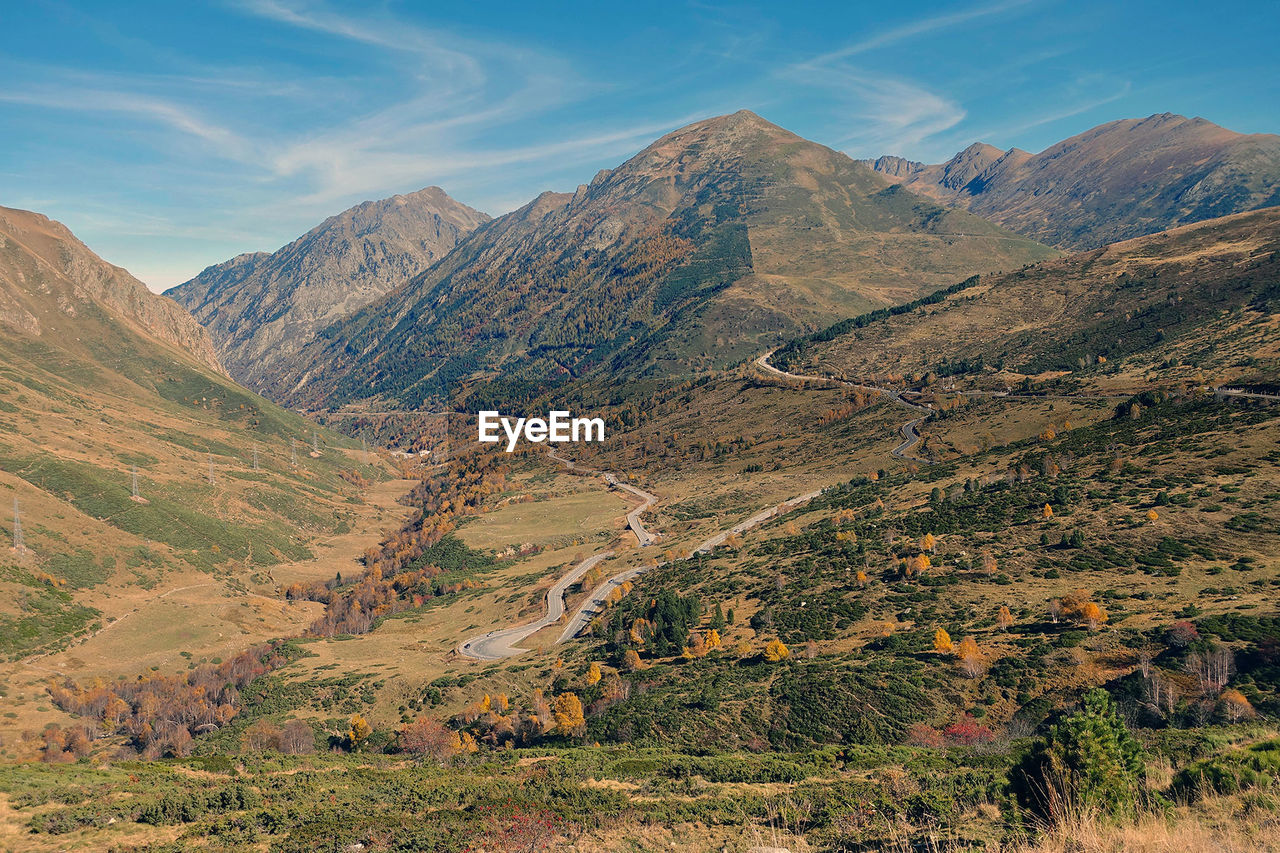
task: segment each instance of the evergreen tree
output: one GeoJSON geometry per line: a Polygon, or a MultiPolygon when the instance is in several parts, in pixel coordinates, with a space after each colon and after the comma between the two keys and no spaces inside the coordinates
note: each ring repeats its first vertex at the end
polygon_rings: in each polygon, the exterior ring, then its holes
{"type": "Polygon", "coordinates": [[[1145,794],[1145,775],[1142,750],[1116,713],[1109,696],[1104,690],[1095,688],[1085,695],[1082,709],[1051,726],[1044,739],[1037,742],[1010,774],[1010,787],[1020,805],[1042,820],[1055,824],[1074,814],[1093,812],[1112,818],[1131,816],[1136,812],[1145,794]]]}

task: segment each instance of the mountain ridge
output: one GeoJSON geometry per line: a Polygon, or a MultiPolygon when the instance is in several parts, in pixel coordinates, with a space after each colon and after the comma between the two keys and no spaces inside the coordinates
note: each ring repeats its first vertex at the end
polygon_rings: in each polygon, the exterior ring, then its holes
{"type": "Polygon", "coordinates": [[[49,315],[55,312],[70,319],[93,303],[150,336],[182,350],[207,367],[225,375],[207,331],[173,300],[152,293],[144,284],[126,271],[99,258],[63,224],[36,212],[0,207],[0,324],[29,337],[42,337],[46,331],[57,331],[49,315]]]}
{"type": "Polygon", "coordinates": [[[260,386],[281,361],[287,359],[320,328],[354,312],[440,260],[467,233],[489,217],[451,198],[439,187],[431,186],[418,191],[360,203],[328,218],[276,252],[249,252],[209,267],[194,278],[166,292],[207,327],[231,375],[251,387],[260,386]]]}
{"type": "Polygon", "coordinates": [[[929,165],[889,156],[861,161],[891,180],[945,204],[960,206],[1012,230],[1065,249],[1083,250],[1224,215],[1280,204],[1280,136],[1269,134],[1240,134],[1202,119],[1166,113],[1108,122],[1061,141],[1036,154],[1013,148],[1004,151],[983,143],[974,143],[944,163],[929,165]]]}

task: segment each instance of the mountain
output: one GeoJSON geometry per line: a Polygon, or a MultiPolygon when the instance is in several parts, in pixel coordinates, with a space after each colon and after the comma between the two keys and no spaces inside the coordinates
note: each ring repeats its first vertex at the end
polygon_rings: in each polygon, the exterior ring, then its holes
{"type": "Polygon", "coordinates": [[[222,372],[205,331],[173,301],[151,293],[128,273],[101,260],[59,223],[25,210],[0,209],[0,661],[61,647],[109,629],[98,649],[106,648],[109,662],[166,660],[181,648],[235,651],[244,643],[292,629],[306,614],[245,593],[254,589],[273,592],[272,567],[309,558],[318,537],[349,530],[361,511],[363,479],[376,471],[347,460],[351,440],[325,431],[238,386],[222,372]],[[12,506],[20,509],[25,550],[13,550],[12,506]],[[300,448],[293,462],[290,444],[300,448]]]}
{"type": "Polygon", "coordinates": [[[490,218],[458,202],[436,186],[412,193],[363,203],[331,217],[295,241],[273,253],[248,253],[211,267],[167,293],[207,327],[230,374],[250,387],[260,387],[321,328],[349,315],[438,262],[462,237],[490,218]]]}
{"type": "Polygon", "coordinates": [[[409,407],[466,393],[466,381],[476,377],[488,399],[515,400],[594,371],[614,376],[685,376],[742,359],[761,348],[855,311],[906,300],[983,270],[1016,268],[1054,252],[962,211],[951,210],[899,188],[845,156],[744,111],[692,124],[663,137],[617,168],[603,171],[572,194],[545,193],[524,207],[479,227],[441,263],[349,319],[325,330],[296,363],[263,390],[291,403],[317,406],[376,397],[409,407]]]}
{"type": "Polygon", "coordinates": [[[956,205],[1037,240],[1072,250],[1086,249],[1224,215],[1280,204],[1280,135],[1235,133],[1205,120],[1167,113],[1106,123],[1034,154],[1015,148],[1004,151],[983,143],[974,144],[943,164],[927,165],[888,156],[863,162],[904,187],[950,205],[956,205]]]}
{"type": "Polygon", "coordinates": [[[207,368],[223,372],[206,331],[173,301],[155,295],[129,273],[98,258],[62,224],[32,212],[0,207],[0,324],[13,334],[65,343],[67,327],[75,327],[81,315],[106,314],[111,320],[164,344],[184,350],[207,368]]]}
{"type": "Polygon", "coordinates": [[[1274,388],[1280,378],[1280,353],[1273,330],[1280,307],[1280,206],[1194,224],[1042,263],[1021,271],[983,277],[939,300],[899,314],[847,321],[780,350],[773,360],[802,373],[818,368],[851,377],[937,374],[992,388],[1010,387],[1026,376],[1068,376],[1121,391],[1159,383],[1195,385],[1250,384],[1274,388]]]}

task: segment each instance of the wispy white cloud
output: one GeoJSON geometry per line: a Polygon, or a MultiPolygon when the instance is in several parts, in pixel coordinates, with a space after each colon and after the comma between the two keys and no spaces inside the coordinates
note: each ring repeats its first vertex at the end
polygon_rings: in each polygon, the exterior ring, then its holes
{"type": "Polygon", "coordinates": [[[1075,100],[1070,106],[1038,114],[1026,120],[1004,125],[983,133],[994,138],[1008,138],[1048,124],[1085,114],[1108,104],[1119,101],[1129,96],[1132,91],[1132,85],[1128,80],[1115,84],[1112,92],[1075,100]]]}
{"type": "Polygon", "coordinates": [[[792,63],[779,70],[778,77],[822,93],[828,106],[836,146],[856,156],[873,156],[885,153],[910,153],[926,141],[958,126],[967,116],[966,108],[954,96],[901,75],[871,72],[855,63],[862,55],[898,46],[919,39],[1015,13],[1033,4],[1037,0],[1003,0],[922,18],[869,35],[833,50],[792,63]]]}
{"type": "Polygon", "coordinates": [[[210,144],[211,150],[230,159],[250,159],[253,155],[253,146],[245,137],[208,119],[189,107],[165,99],[138,93],[86,88],[75,86],[46,85],[22,90],[0,90],[0,102],[82,113],[104,112],[125,114],[190,136],[210,144]]]}
{"type": "Polygon", "coordinates": [[[249,13],[295,27],[306,29],[369,45],[413,54],[430,61],[433,76],[437,78],[454,77],[475,84],[483,82],[485,75],[484,66],[473,53],[450,46],[452,39],[417,26],[410,26],[401,21],[363,17],[359,19],[337,13],[322,6],[278,0],[247,0],[240,6],[249,13]]]}
{"type": "MultiPolygon", "coordinates": [[[[348,203],[437,184],[509,199],[512,187],[493,185],[493,171],[564,173],[572,164],[630,153],[680,120],[594,121],[580,117],[558,124],[547,117],[606,90],[607,82],[584,79],[567,59],[543,49],[491,39],[477,41],[384,11],[353,14],[304,0],[234,0],[233,11],[255,18],[257,33],[280,27],[304,57],[270,54],[262,66],[213,65],[162,53],[153,71],[124,73],[62,67],[12,66],[25,85],[0,88],[0,103],[74,115],[100,127],[112,144],[150,152],[112,165],[112,177],[121,187],[162,184],[183,203],[154,217],[119,215],[114,225],[121,238],[213,244],[241,238],[241,248],[256,248],[264,225],[271,231],[290,221],[300,230],[348,203]]],[[[77,203],[79,225],[94,233],[112,230],[112,219],[86,194],[77,203]]],[[[92,154],[76,165],[88,173],[92,154]]],[[[7,61],[0,57],[0,72],[8,79],[7,61]]]]}
{"type": "Polygon", "coordinates": [[[819,66],[890,46],[928,34],[957,27],[979,19],[995,16],[1030,5],[1035,0],[1005,0],[999,3],[972,7],[945,14],[914,20],[909,23],[892,28],[808,60],[804,63],[819,66]]]}
{"type": "Polygon", "coordinates": [[[955,127],[966,117],[966,110],[952,98],[902,77],[872,73],[839,60],[825,63],[822,67],[792,66],[783,71],[786,81],[820,91],[829,113],[831,145],[855,156],[873,156],[886,153],[909,152],[924,140],[955,127]]]}

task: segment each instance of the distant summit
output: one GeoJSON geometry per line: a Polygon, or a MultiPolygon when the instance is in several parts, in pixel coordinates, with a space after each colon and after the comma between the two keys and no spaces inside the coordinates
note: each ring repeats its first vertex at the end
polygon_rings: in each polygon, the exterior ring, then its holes
{"type": "Polygon", "coordinates": [[[193,279],[166,292],[187,308],[209,331],[227,369],[238,380],[256,389],[322,327],[348,316],[436,263],[464,236],[490,217],[458,202],[436,186],[411,193],[362,203],[326,220],[295,241],[273,253],[251,252],[208,268],[193,279]]]}
{"type": "Polygon", "coordinates": [[[890,156],[863,161],[878,172],[909,189],[950,205],[957,205],[1038,241],[1070,249],[1085,249],[1225,215],[1280,204],[1280,136],[1265,134],[1243,135],[1201,119],[1165,113],[1142,119],[1128,119],[1104,124],[1033,154],[1015,148],[1005,151],[976,142],[943,164],[925,165],[890,156]]]}

